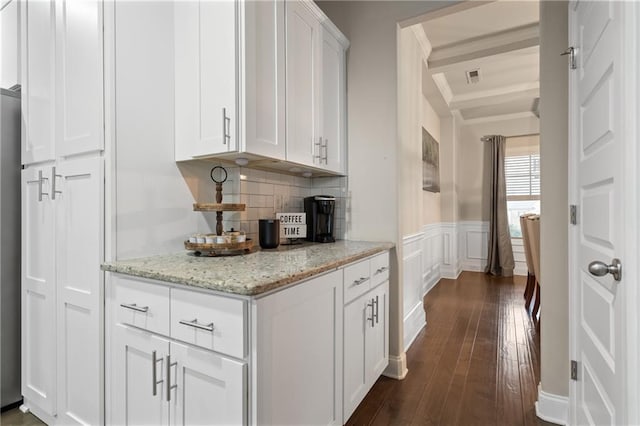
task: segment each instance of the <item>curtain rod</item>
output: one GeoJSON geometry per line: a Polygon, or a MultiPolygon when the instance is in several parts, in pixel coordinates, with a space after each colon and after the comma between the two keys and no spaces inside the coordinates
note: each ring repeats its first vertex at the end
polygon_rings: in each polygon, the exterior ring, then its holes
{"type": "MultiPolygon", "coordinates": [[[[524,137],[535,136],[539,136],[539,133],[532,133],[528,134],[514,135],[509,136],[505,136],[505,138],[511,138],[524,137]]],[[[486,142],[490,140],[493,137],[498,135],[486,135],[482,137],[479,139],[483,142],[486,142]]]]}

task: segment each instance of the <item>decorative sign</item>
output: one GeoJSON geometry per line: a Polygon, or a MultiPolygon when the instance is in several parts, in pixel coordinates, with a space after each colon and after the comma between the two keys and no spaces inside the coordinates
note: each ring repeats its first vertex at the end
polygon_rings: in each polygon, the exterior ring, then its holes
{"type": "Polygon", "coordinates": [[[275,218],[280,220],[280,238],[296,239],[301,238],[306,238],[307,234],[306,221],[306,213],[277,213],[275,218]]]}

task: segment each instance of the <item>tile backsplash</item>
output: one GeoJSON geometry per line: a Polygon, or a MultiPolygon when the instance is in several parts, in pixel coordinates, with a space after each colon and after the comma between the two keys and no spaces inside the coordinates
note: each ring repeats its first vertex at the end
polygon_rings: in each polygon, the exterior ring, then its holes
{"type": "MultiPolygon", "coordinates": [[[[304,212],[303,199],[308,196],[317,195],[330,195],[336,197],[335,218],[335,239],[345,239],[347,234],[346,208],[348,191],[347,190],[347,177],[326,177],[306,178],[233,166],[223,165],[229,174],[227,180],[223,185],[223,203],[241,203],[246,204],[245,212],[224,212],[223,230],[233,229],[246,231],[248,237],[258,241],[258,220],[265,218],[274,218],[277,212],[304,212]]],[[[202,213],[211,230],[215,230],[215,213],[202,213]]],[[[197,201],[201,202],[212,202],[215,196],[215,186],[211,184],[211,195],[197,201]]]]}

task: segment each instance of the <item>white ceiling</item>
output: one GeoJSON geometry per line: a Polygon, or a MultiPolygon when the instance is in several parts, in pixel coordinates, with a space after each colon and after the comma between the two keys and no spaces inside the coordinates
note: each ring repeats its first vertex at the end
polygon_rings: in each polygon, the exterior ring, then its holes
{"type": "Polygon", "coordinates": [[[539,1],[498,1],[483,3],[464,11],[432,19],[417,25],[414,29],[428,58],[428,66],[423,68],[423,92],[437,112],[443,116],[458,111],[464,120],[494,120],[502,116],[517,114],[521,116],[533,115],[539,95],[539,1]],[[467,82],[466,71],[477,70],[480,74],[480,82],[471,84],[467,82]]]}

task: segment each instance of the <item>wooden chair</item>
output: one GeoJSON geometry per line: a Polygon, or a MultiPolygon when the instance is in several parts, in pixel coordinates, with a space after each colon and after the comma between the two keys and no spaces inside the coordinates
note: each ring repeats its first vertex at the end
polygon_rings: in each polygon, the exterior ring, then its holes
{"type": "Polygon", "coordinates": [[[540,295],[541,291],[540,282],[540,215],[531,215],[526,218],[526,224],[532,263],[535,277],[535,293],[533,307],[529,307],[531,316],[535,319],[539,319],[540,307],[540,295]]]}
{"type": "Polygon", "coordinates": [[[536,278],[534,270],[529,238],[526,220],[527,217],[533,215],[530,213],[520,215],[520,224],[523,241],[523,245],[527,268],[527,279],[524,293],[525,307],[528,311],[529,306],[532,301],[536,286],[536,278]]]}

